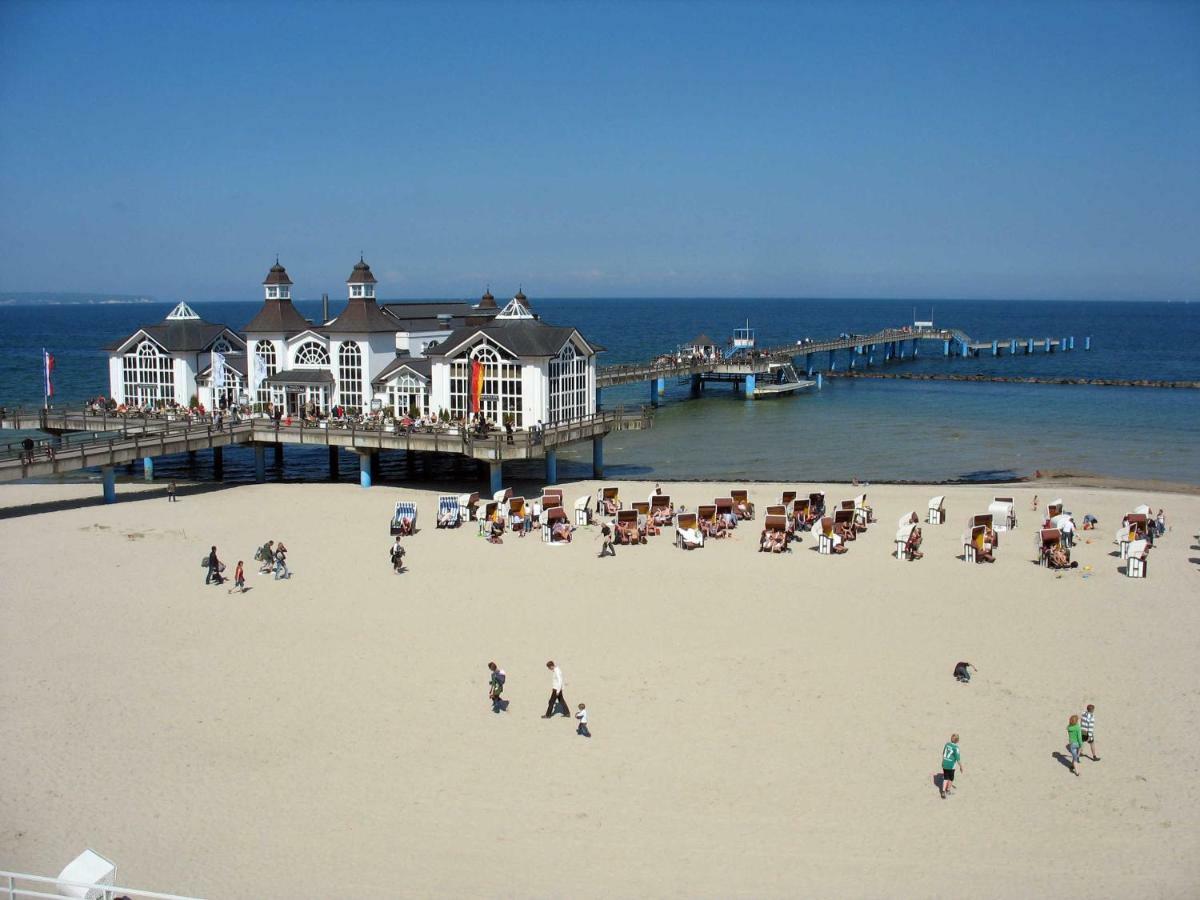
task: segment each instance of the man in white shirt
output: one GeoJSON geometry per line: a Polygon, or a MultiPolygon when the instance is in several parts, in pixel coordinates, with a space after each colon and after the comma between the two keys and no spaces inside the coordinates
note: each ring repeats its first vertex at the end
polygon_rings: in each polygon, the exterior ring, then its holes
{"type": "Polygon", "coordinates": [[[546,667],[551,670],[552,682],[552,690],[544,718],[550,719],[555,711],[558,704],[562,705],[564,716],[570,717],[569,709],[563,695],[563,688],[564,680],[562,671],[552,659],[546,663],[546,667]]]}
{"type": "Polygon", "coordinates": [[[1072,518],[1068,518],[1063,524],[1061,531],[1064,544],[1069,548],[1073,547],[1074,541],[1075,524],[1072,518]]]}

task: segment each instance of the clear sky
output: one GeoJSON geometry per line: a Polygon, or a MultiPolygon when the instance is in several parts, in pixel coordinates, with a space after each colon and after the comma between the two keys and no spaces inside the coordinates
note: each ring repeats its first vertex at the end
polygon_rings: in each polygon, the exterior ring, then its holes
{"type": "Polygon", "coordinates": [[[511,295],[520,284],[532,296],[753,296],[1200,299],[1200,3],[908,2],[753,3],[397,3],[0,2],[0,290],[152,293],[163,299],[254,299],[276,252],[291,272],[298,297],[345,296],[344,281],[362,249],[389,297],[511,295]]]}

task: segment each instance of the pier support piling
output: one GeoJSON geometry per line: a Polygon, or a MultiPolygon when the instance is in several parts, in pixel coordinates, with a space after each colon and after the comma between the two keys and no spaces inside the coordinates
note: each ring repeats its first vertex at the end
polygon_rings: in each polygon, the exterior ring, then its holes
{"type": "Polygon", "coordinates": [[[816,386],[819,391],[822,388],[823,384],[822,374],[818,371],[816,374],[816,386]]]}
{"type": "Polygon", "coordinates": [[[744,388],[744,395],[746,399],[753,399],[754,397],[756,382],[756,377],[753,373],[745,375],[744,388]]]}
{"type": "Polygon", "coordinates": [[[655,378],[650,380],[650,406],[657,408],[660,403],[661,394],[665,387],[665,379],[661,378],[655,378]]]}
{"type": "Polygon", "coordinates": [[[114,466],[101,466],[101,471],[103,498],[106,504],[116,503],[115,471],[114,466]]]}
{"type": "Polygon", "coordinates": [[[807,377],[811,378],[814,373],[814,367],[812,359],[812,353],[805,354],[805,368],[807,377]]]}
{"type": "Polygon", "coordinates": [[[329,472],[331,480],[337,480],[340,475],[340,449],[336,446],[330,446],[328,449],[328,462],[329,472]]]}
{"type": "Polygon", "coordinates": [[[371,488],[373,481],[374,459],[376,453],[372,451],[359,451],[360,486],[363,488],[371,488]]]}
{"type": "Polygon", "coordinates": [[[593,448],[592,446],[593,478],[598,479],[604,477],[603,435],[592,439],[593,448]]]}
{"type": "Polygon", "coordinates": [[[265,482],[265,446],[261,444],[255,444],[254,448],[255,466],[255,479],[257,483],[261,483],[265,482]]]}
{"type": "Polygon", "coordinates": [[[216,480],[223,480],[223,447],[214,447],[212,451],[213,457],[213,473],[216,480]]]}
{"type": "Polygon", "coordinates": [[[1090,351],[1091,347],[1091,336],[1085,336],[1084,343],[1084,351],[1090,351]]]}
{"type": "Polygon", "coordinates": [[[944,357],[950,357],[950,339],[943,340],[943,353],[944,357]]]}
{"type": "Polygon", "coordinates": [[[1069,339],[1069,345],[1068,349],[1072,351],[1075,349],[1075,337],[1071,336],[1069,339]]]}
{"type": "Polygon", "coordinates": [[[598,387],[595,390],[595,408],[598,413],[602,408],[602,389],[598,387]]]}
{"type": "Polygon", "coordinates": [[[281,442],[274,443],[274,459],[276,467],[282,467],[284,458],[284,448],[281,442]]]}
{"type": "Polygon", "coordinates": [[[1010,355],[1016,355],[1017,349],[1017,340],[1013,337],[1010,341],[1010,345],[1009,349],[1010,355]]]}
{"type": "Polygon", "coordinates": [[[154,479],[154,465],[153,458],[149,456],[143,457],[143,470],[144,480],[151,483],[154,479]]]}
{"type": "Polygon", "coordinates": [[[494,495],[503,489],[503,480],[502,461],[498,461],[489,462],[489,489],[491,494],[494,495]]]}
{"type": "Polygon", "coordinates": [[[545,450],[545,481],[547,485],[555,485],[558,483],[557,474],[557,454],[556,450],[550,449],[545,450]]]}
{"type": "Polygon", "coordinates": [[[703,389],[703,379],[701,375],[697,374],[693,374],[691,377],[690,392],[692,397],[695,398],[701,396],[703,389]]]}
{"type": "Polygon", "coordinates": [[[914,359],[918,357],[919,354],[918,349],[917,339],[913,338],[911,343],[912,349],[912,356],[914,359]]]}
{"type": "Polygon", "coordinates": [[[1034,339],[1031,337],[1027,339],[1026,346],[1026,355],[1032,354],[1034,351],[1034,339]]]}

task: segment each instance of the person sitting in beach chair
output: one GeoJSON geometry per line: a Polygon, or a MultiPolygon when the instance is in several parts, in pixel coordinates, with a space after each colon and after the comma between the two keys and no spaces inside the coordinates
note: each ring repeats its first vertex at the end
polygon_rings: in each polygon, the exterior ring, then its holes
{"type": "Polygon", "coordinates": [[[650,518],[654,525],[659,528],[670,526],[674,517],[674,512],[669,495],[657,494],[650,498],[650,518]]]}
{"type": "Polygon", "coordinates": [[[923,554],[919,549],[923,540],[921,528],[917,527],[912,529],[905,546],[905,552],[909,559],[916,560],[923,558],[923,554]]]}
{"type": "Polygon", "coordinates": [[[682,549],[691,550],[704,546],[704,534],[698,527],[698,518],[696,513],[687,513],[680,510],[676,525],[676,545],[682,549]]]}
{"type": "Polygon", "coordinates": [[[718,498],[714,501],[717,516],[724,524],[727,530],[736,528],[739,520],[735,512],[735,506],[732,498],[718,498]]]}
{"type": "Polygon", "coordinates": [[[447,495],[439,497],[436,528],[450,528],[457,527],[461,521],[461,509],[458,496],[447,495]]]}
{"type": "Polygon", "coordinates": [[[616,521],[616,540],[618,544],[627,545],[632,545],[646,542],[645,536],[639,531],[638,522],[638,514],[634,509],[618,511],[616,521]]]}
{"type": "Polygon", "coordinates": [[[778,514],[768,514],[765,518],[763,531],[760,537],[760,551],[775,553],[782,553],[788,551],[787,524],[786,516],[778,514]]]}
{"type": "Polygon", "coordinates": [[[488,542],[495,544],[503,544],[502,538],[505,528],[503,520],[499,517],[494,517],[491,522],[488,531],[488,542]]]}
{"type": "Polygon", "coordinates": [[[704,505],[699,507],[697,513],[700,530],[707,538],[723,538],[727,532],[727,526],[717,515],[715,505],[704,505]]]}
{"type": "Polygon", "coordinates": [[[749,520],[754,518],[754,504],[749,501],[747,490],[730,490],[730,496],[733,502],[733,511],[739,520],[749,520]]]}
{"type": "Polygon", "coordinates": [[[618,495],[618,488],[614,487],[602,487],[597,500],[597,508],[601,513],[614,517],[621,508],[621,504],[618,495]]]}

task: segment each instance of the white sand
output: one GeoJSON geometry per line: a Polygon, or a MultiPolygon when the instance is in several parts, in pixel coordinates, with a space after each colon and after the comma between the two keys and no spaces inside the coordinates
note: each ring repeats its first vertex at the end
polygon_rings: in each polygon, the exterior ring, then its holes
{"type": "MultiPolygon", "coordinates": [[[[1197,497],[1064,487],[1068,509],[1100,516],[1102,528],[1074,554],[1087,567],[1060,577],[1034,564],[1033,486],[1015,487],[1022,527],[1002,540],[994,567],[957,562],[962,522],[1002,489],[947,488],[948,525],[925,527],[925,560],[900,564],[890,557],[896,518],[943,488],[867,487],[880,522],[842,557],[819,557],[809,539],[791,555],[757,554],[755,525],[691,554],[674,549],[667,534],[599,561],[595,531],[581,530],[572,546],[551,549],[534,537],[490,547],[470,528],[436,531],[432,494],[389,488],[262,485],[137,501],[126,486],[117,506],[93,505],[99,487],[10,486],[0,490],[0,724],[0,867],[52,875],[85,846],[116,860],[122,884],[215,898],[384,896],[1107,897],[1196,896],[1200,877],[1200,764],[1197,760],[1200,597],[1197,497]],[[1166,507],[1174,529],[1153,553],[1147,581],[1124,578],[1110,539],[1122,513],[1143,501],[1166,507]],[[1066,718],[1090,700],[1097,705],[1099,764],[1085,759],[1078,779],[1051,756],[1064,747],[1066,718]],[[417,495],[423,530],[408,542],[410,574],[390,573],[387,526],[395,498],[417,495]],[[590,708],[592,741],[575,736],[573,720],[543,721],[551,656],[564,667],[567,700],[590,708]],[[200,559],[214,541],[228,565],[246,559],[252,591],[241,597],[204,585],[200,559]],[[960,732],[965,770],[957,797],[943,802],[931,782],[950,732],[960,732]],[[254,574],[253,549],[269,537],[286,541],[295,578],[281,583],[254,574]],[[493,716],[485,695],[489,658],[507,668],[509,712],[493,716]],[[959,658],[981,668],[969,687],[950,677],[959,658]],[[18,507],[75,498],[88,501],[31,513],[18,507]]],[[[727,485],[667,485],[691,509],[727,485]]],[[[779,496],[777,485],[750,488],[760,508],[779,496]]],[[[626,501],[646,495],[645,484],[621,486],[626,501]]],[[[586,483],[566,486],[568,499],[595,490],[586,483]]],[[[829,486],[831,502],[858,491],[829,486]]]]}

